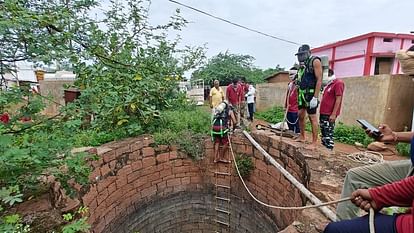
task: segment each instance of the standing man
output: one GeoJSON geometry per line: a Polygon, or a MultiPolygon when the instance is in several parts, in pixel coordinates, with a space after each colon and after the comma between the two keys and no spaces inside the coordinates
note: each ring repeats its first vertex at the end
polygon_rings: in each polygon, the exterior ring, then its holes
{"type": "Polygon", "coordinates": [[[248,119],[249,121],[253,121],[254,110],[255,100],[256,91],[253,85],[251,83],[248,87],[248,91],[246,95],[248,108],[249,115],[248,119]]]}
{"type": "Polygon", "coordinates": [[[218,80],[214,80],[214,85],[212,89],[210,90],[209,97],[210,108],[212,109],[212,116],[214,116],[216,107],[223,101],[224,101],[224,92],[220,86],[219,87],[219,82],[218,80]]]}
{"type": "Polygon", "coordinates": [[[240,109],[241,101],[244,97],[242,87],[239,83],[238,85],[238,79],[234,79],[231,84],[229,84],[226,90],[226,98],[231,106],[232,104],[233,109],[236,119],[236,126],[240,126],[240,109]]]}
{"type": "Polygon", "coordinates": [[[301,130],[300,135],[297,141],[305,142],[305,120],[306,114],[308,114],[311,123],[312,129],[312,141],[311,145],[307,146],[306,149],[314,150],[317,146],[318,132],[318,125],[316,113],[319,102],[318,98],[322,83],[322,68],[321,59],[315,56],[311,56],[310,46],[305,44],[300,46],[296,55],[301,66],[298,72],[298,78],[297,82],[299,87],[298,92],[299,123],[299,126],[301,130]]]}
{"type": "Polygon", "coordinates": [[[241,119],[244,119],[246,115],[247,111],[246,110],[246,104],[247,98],[245,98],[245,96],[248,92],[249,88],[249,84],[247,84],[246,79],[243,75],[239,80],[239,85],[241,85],[242,92],[241,95],[242,96],[240,104],[240,122],[241,124],[243,121],[241,119]]]}
{"type": "Polygon", "coordinates": [[[336,79],[333,70],[329,69],[329,77],[326,85],[324,89],[323,96],[321,101],[320,112],[320,120],[319,122],[322,136],[321,140],[323,145],[328,149],[333,150],[334,146],[334,139],[333,137],[336,118],[339,116],[345,87],[344,82],[340,79],[336,79]]]}
{"type": "Polygon", "coordinates": [[[298,69],[296,67],[292,67],[289,71],[289,77],[291,81],[290,81],[288,85],[288,89],[286,93],[285,102],[285,110],[287,107],[287,116],[286,116],[289,129],[295,133],[300,133],[299,121],[298,116],[298,101],[297,88],[295,82],[296,82],[297,72],[298,69]]]}

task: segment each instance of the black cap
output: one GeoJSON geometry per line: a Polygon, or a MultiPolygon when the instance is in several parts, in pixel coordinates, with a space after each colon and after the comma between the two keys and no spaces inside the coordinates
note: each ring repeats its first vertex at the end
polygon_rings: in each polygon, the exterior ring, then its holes
{"type": "Polygon", "coordinates": [[[298,50],[298,52],[294,55],[302,54],[307,52],[310,51],[310,46],[306,44],[302,45],[301,45],[298,50]]]}

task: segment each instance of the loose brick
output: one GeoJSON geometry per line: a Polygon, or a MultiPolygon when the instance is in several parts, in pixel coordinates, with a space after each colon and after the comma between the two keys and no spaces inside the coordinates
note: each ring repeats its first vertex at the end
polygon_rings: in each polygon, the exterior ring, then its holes
{"type": "Polygon", "coordinates": [[[156,159],[158,163],[161,163],[165,162],[169,160],[169,152],[165,153],[164,153],[157,155],[157,158],[156,159]]]}
{"type": "Polygon", "coordinates": [[[169,154],[169,158],[170,160],[174,160],[178,158],[178,154],[177,151],[170,151],[169,154]]]}
{"type": "Polygon", "coordinates": [[[164,169],[160,171],[160,177],[163,177],[161,178],[166,177],[172,175],[172,169],[170,168],[164,168],[164,169]]]}
{"type": "Polygon", "coordinates": [[[163,182],[160,182],[156,184],[158,191],[162,190],[167,187],[166,181],[161,181],[163,182]]]}
{"type": "Polygon", "coordinates": [[[118,158],[123,155],[127,153],[130,153],[131,151],[131,150],[129,145],[125,145],[121,147],[116,149],[116,158],[118,158]]]}
{"type": "Polygon", "coordinates": [[[109,166],[111,170],[115,170],[117,162],[118,161],[114,160],[110,162],[109,165],[109,166]]]}
{"type": "Polygon", "coordinates": [[[141,152],[142,151],[138,150],[136,151],[135,151],[129,154],[129,159],[133,161],[136,161],[141,159],[142,158],[141,153],[141,152]]]}
{"type": "Polygon", "coordinates": [[[155,155],[155,151],[154,148],[150,147],[144,147],[143,149],[142,147],[142,151],[143,157],[155,156],[153,155],[155,155]]]}
{"type": "Polygon", "coordinates": [[[111,150],[103,154],[103,159],[105,163],[109,163],[110,161],[115,160],[116,156],[115,151],[113,150],[111,150]]]}
{"type": "Polygon", "coordinates": [[[114,192],[109,192],[109,190],[108,189],[109,195],[110,196],[106,199],[105,203],[106,201],[106,206],[110,206],[118,202],[121,202],[122,198],[123,194],[124,196],[123,190],[119,189],[114,192]]]}
{"type": "Polygon", "coordinates": [[[86,206],[92,205],[91,204],[96,198],[97,194],[96,190],[95,192],[89,192],[85,194],[82,198],[83,204],[86,206]]]}
{"type": "Polygon", "coordinates": [[[190,182],[193,184],[197,184],[202,183],[202,178],[198,176],[199,177],[190,177],[190,182]]]}
{"type": "Polygon", "coordinates": [[[108,164],[103,165],[100,169],[101,173],[101,176],[105,176],[109,174],[111,171],[111,169],[110,169],[108,164]]]}
{"type": "Polygon", "coordinates": [[[132,165],[126,165],[124,166],[117,171],[117,176],[126,176],[131,173],[133,172],[132,165]]]}
{"type": "Polygon", "coordinates": [[[188,166],[183,166],[179,167],[175,167],[173,170],[175,174],[182,173],[190,172],[190,167],[188,166]]]}
{"type": "Polygon", "coordinates": [[[101,191],[97,197],[97,204],[100,205],[109,195],[108,191],[107,189],[103,189],[105,190],[101,191]]]}
{"type": "Polygon", "coordinates": [[[256,169],[258,169],[262,171],[267,172],[267,167],[266,163],[260,160],[257,160],[255,165],[256,167],[256,169]]]}
{"type": "Polygon", "coordinates": [[[142,163],[143,161],[143,167],[145,167],[154,166],[156,163],[156,161],[154,157],[145,157],[147,158],[143,158],[142,163]]]}
{"type": "Polygon", "coordinates": [[[181,183],[184,185],[190,184],[191,183],[190,180],[191,182],[190,177],[183,177],[185,178],[181,178],[181,183]]]}
{"type": "Polygon", "coordinates": [[[155,195],[157,191],[157,187],[155,186],[151,186],[151,187],[141,190],[141,197],[147,197],[155,195]]]}
{"type": "Polygon", "coordinates": [[[142,173],[141,170],[137,170],[139,171],[135,171],[131,173],[128,175],[127,176],[127,183],[131,183],[135,181],[138,177],[140,177],[142,173]]]}
{"type": "Polygon", "coordinates": [[[143,166],[143,165],[142,161],[138,160],[140,161],[136,161],[131,164],[132,171],[136,171],[141,169],[143,166]]]}
{"type": "Polygon", "coordinates": [[[167,187],[171,187],[179,185],[181,185],[181,179],[179,178],[175,178],[173,179],[167,180],[167,187]]]}
{"type": "Polygon", "coordinates": [[[115,219],[116,215],[116,208],[112,208],[105,216],[105,223],[106,225],[110,225],[110,223],[113,222],[111,221],[115,219]]]}
{"type": "Polygon", "coordinates": [[[107,187],[109,188],[107,188],[109,193],[113,193],[116,189],[117,191],[117,187],[115,182],[114,182],[107,187]]]}
{"type": "Polygon", "coordinates": [[[116,177],[114,176],[110,176],[106,177],[106,178],[102,180],[97,183],[97,189],[98,193],[102,192],[105,189],[111,184],[115,181],[116,177]]]}
{"type": "Polygon", "coordinates": [[[134,188],[139,189],[137,188],[142,188],[143,185],[148,183],[147,180],[147,178],[146,177],[142,177],[139,179],[135,180],[132,184],[134,188]]]}
{"type": "Polygon", "coordinates": [[[135,142],[130,145],[131,149],[131,152],[135,152],[138,151],[143,148],[143,144],[142,141],[137,141],[135,142]]]}
{"type": "Polygon", "coordinates": [[[117,189],[119,189],[126,185],[128,182],[127,183],[127,178],[126,174],[125,176],[119,176],[118,174],[116,181],[116,185],[117,189]]]}

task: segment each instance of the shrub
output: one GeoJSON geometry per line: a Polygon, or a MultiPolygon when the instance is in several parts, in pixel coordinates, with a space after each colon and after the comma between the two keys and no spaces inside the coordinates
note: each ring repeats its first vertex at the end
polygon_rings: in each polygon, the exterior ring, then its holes
{"type": "Polygon", "coordinates": [[[398,152],[400,155],[409,157],[410,155],[410,150],[411,148],[410,144],[404,143],[398,143],[396,146],[396,148],[398,152]]]}
{"type": "Polygon", "coordinates": [[[361,143],[366,146],[370,143],[374,141],[373,139],[369,137],[361,127],[355,126],[348,126],[340,122],[336,124],[335,128],[334,137],[336,141],[347,144],[354,145],[356,141],[357,142],[361,143]]]}
{"type": "MultiPolygon", "coordinates": [[[[367,136],[363,129],[357,126],[348,126],[340,122],[336,124],[334,135],[335,141],[347,144],[353,145],[357,142],[361,143],[366,146],[370,143],[374,141],[373,139],[367,136]]],[[[274,107],[266,111],[256,113],[256,118],[264,120],[270,123],[277,123],[283,121],[285,112],[282,107],[274,107]]],[[[311,131],[311,124],[307,121],[306,125],[305,130],[309,132],[311,131]]]]}
{"type": "Polygon", "coordinates": [[[155,143],[159,145],[177,145],[181,150],[194,159],[198,159],[202,156],[203,150],[203,142],[210,129],[210,114],[206,111],[197,107],[186,107],[188,108],[183,108],[173,111],[166,111],[161,113],[161,117],[155,128],[152,129],[153,131],[155,143]]]}
{"type": "Polygon", "coordinates": [[[280,122],[284,120],[284,116],[285,112],[283,108],[281,107],[274,107],[266,111],[256,113],[255,116],[257,119],[261,119],[273,124],[280,122]]]}
{"type": "MultiPolygon", "coordinates": [[[[246,155],[237,155],[236,158],[236,163],[239,170],[240,174],[243,178],[248,177],[253,169],[254,169],[253,162],[251,157],[246,155]]],[[[236,171],[237,173],[237,170],[236,171]]]]}

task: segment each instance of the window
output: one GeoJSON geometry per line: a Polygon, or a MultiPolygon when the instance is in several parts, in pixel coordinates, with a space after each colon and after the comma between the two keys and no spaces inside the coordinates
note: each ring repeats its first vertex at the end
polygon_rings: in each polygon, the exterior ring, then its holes
{"type": "Polygon", "coordinates": [[[383,38],[383,42],[391,42],[394,40],[391,38],[383,38]]]}

